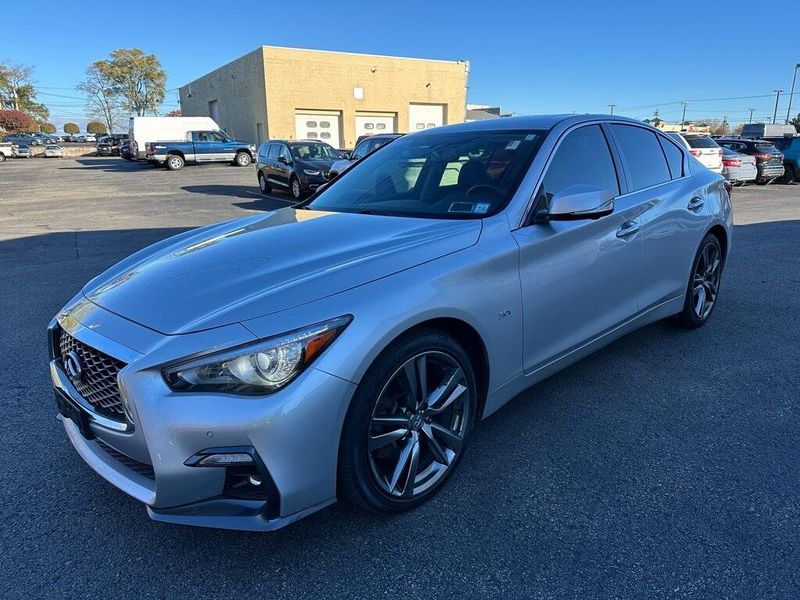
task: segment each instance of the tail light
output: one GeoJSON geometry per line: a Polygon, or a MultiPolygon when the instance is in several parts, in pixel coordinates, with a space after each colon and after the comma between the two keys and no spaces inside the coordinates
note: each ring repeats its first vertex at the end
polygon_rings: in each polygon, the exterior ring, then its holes
{"type": "Polygon", "coordinates": [[[757,161],[763,161],[768,160],[772,158],[772,155],[768,153],[758,153],[754,155],[757,161]]]}
{"type": "Polygon", "coordinates": [[[723,161],[722,162],[724,166],[733,167],[740,167],[741,165],[741,160],[739,159],[723,159],[723,161]]]}
{"type": "Polygon", "coordinates": [[[691,155],[696,157],[701,155],[701,151],[696,149],[690,149],[690,153],[691,155]]]}

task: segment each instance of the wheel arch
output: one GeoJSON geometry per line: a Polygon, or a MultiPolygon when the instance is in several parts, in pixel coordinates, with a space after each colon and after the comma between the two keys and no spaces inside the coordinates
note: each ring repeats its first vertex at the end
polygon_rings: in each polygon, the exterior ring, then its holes
{"type": "Polygon", "coordinates": [[[443,332],[451,337],[464,348],[472,363],[478,387],[477,412],[476,421],[482,418],[488,393],[490,377],[490,365],[487,350],[483,339],[476,329],[464,320],[454,317],[434,317],[419,322],[405,329],[388,341],[376,356],[375,361],[388,348],[399,339],[412,335],[417,331],[425,329],[433,329],[443,332]]]}
{"type": "Polygon", "coordinates": [[[168,151],[166,156],[168,157],[172,155],[176,155],[181,157],[185,162],[185,156],[183,152],[179,150],[171,150],[169,151],[168,151]]]}
{"type": "Polygon", "coordinates": [[[720,242],[722,248],[723,254],[723,260],[726,260],[729,249],[729,239],[727,230],[723,226],[719,224],[714,224],[707,232],[717,237],[720,242]]]}

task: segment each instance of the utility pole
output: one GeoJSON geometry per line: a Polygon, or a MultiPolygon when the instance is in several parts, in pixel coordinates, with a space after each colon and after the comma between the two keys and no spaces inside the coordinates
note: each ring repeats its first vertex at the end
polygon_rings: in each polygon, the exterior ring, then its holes
{"type": "Polygon", "coordinates": [[[773,124],[777,123],[776,122],[778,104],[780,95],[783,90],[777,89],[773,90],[776,94],[776,99],[774,112],[773,119],[773,124]]]}
{"type": "Polygon", "coordinates": [[[795,86],[796,78],[798,69],[800,69],[800,61],[795,66],[791,89],[789,97],[789,101],[787,111],[786,124],[789,124],[791,117],[791,108],[792,102],[795,86]]]}
{"type": "Polygon", "coordinates": [[[682,101],[681,103],[683,106],[683,111],[681,121],[681,125],[682,127],[685,122],[686,108],[687,108],[688,102],[686,101],[682,101]]]}
{"type": "Polygon", "coordinates": [[[751,111],[750,112],[749,123],[752,123],[753,115],[753,114],[756,109],[752,108],[751,108],[747,110],[751,111]]]}
{"type": "Polygon", "coordinates": [[[616,104],[609,104],[608,106],[610,109],[610,115],[612,115],[613,117],[614,112],[614,108],[618,105],[616,104]]]}

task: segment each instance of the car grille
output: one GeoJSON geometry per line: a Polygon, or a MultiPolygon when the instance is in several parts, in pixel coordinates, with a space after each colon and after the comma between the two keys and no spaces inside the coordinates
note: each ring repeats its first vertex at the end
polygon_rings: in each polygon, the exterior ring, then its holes
{"type": "Polygon", "coordinates": [[[94,409],[98,413],[109,418],[122,422],[126,420],[122,401],[117,380],[118,373],[126,364],[82,343],[60,328],[58,344],[62,360],[69,352],[75,352],[80,359],[82,370],[80,380],[69,379],[80,394],[94,409]]]}
{"type": "Polygon", "coordinates": [[[104,450],[114,459],[133,471],[151,480],[155,480],[154,470],[152,466],[138,461],[129,457],[110,446],[98,438],[96,440],[103,450],[104,450]]]}

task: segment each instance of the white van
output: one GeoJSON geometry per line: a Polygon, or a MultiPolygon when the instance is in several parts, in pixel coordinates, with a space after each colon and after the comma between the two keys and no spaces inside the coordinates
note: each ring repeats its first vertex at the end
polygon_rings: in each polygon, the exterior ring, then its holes
{"type": "Polygon", "coordinates": [[[141,117],[130,117],[129,126],[130,152],[134,159],[146,159],[146,146],[147,142],[165,141],[186,139],[187,132],[195,130],[212,130],[216,131],[221,129],[211,117],[141,117]]]}

